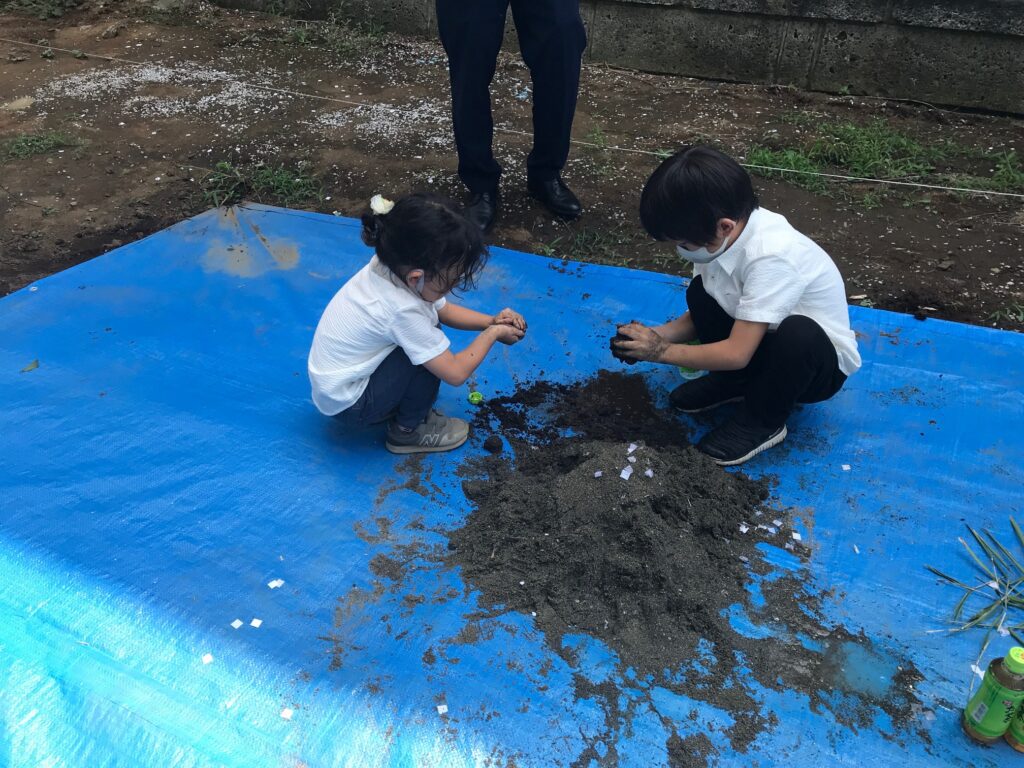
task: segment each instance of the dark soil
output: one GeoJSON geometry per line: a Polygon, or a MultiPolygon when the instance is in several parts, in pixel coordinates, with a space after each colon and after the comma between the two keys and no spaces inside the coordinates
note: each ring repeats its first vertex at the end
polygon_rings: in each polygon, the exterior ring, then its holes
{"type": "MultiPolygon", "coordinates": [[[[761,732],[778,724],[749,689],[743,667],[764,687],[807,694],[815,711],[829,710],[837,721],[851,728],[868,727],[879,709],[889,714],[899,731],[908,728],[918,705],[913,686],[922,677],[909,663],[892,664],[893,675],[883,690],[863,690],[845,674],[854,655],[881,663],[889,656],[866,638],[825,622],[802,574],[773,577],[757,546],[760,541],[786,548],[805,560],[811,552],[793,537],[790,514],[768,508],[769,483],[724,471],[685,442],[685,431],[671,415],[654,409],[642,377],[604,372],[577,387],[537,383],[506,400],[493,401],[480,419],[500,428],[514,449],[513,462],[489,455],[470,464],[463,488],[474,508],[463,527],[449,534],[450,558],[491,610],[520,612],[530,617],[555,652],[574,662],[562,642],[563,635],[584,633],[603,641],[616,652],[623,669],[632,668],[639,678],[727,710],[737,721],[727,732],[734,748],[742,751],[761,732]],[[723,613],[739,610],[772,634],[754,640],[737,632],[723,613]],[[755,607],[748,586],[762,580],[763,606],[755,607]],[[568,438],[559,431],[571,423],[575,433],[568,438]]],[[[576,695],[603,698],[611,721],[617,720],[618,696],[579,679],[576,695]]],[[[667,745],[675,765],[689,765],[682,753],[708,754],[678,738],[667,745]]]]}
{"type": "MultiPolygon", "coordinates": [[[[19,43],[0,43],[0,142],[33,133],[62,132],[75,144],[65,150],[26,158],[0,156],[0,296],[199,212],[210,204],[202,196],[202,182],[220,160],[244,169],[260,163],[291,168],[302,162],[325,185],[322,198],[295,205],[358,216],[373,194],[426,190],[462,197],[451,136],[448,75],[439,42],[394,36],[368,38],[344,55],[321,40],[330,28],[284,18],[224,10],[193,0],[153,3],[130,0],[91,0],[55,19],[0,14],[0,36],[19,43]],[[144,71],[98,58],[76,58],[72,50],[148,63],[144,71]],[[294,96],[225,85],[221,73],[240,84],[263,84],[308,96],[294,96]],[[386,114],[329,99],[405,108],[386,114]],[[44,57],[39,41],[54,48],[53,58],[44,57]]],[[[960,112],[892,101],[801,92],[797,89],[716,83],[587,65],[583,74],[573,137],[596,146],[574,146],[563,176],[584,202],[585,216],[570,224],[555,221],[525,193],[525,161],[530,139],[498,130],[494,150],[504,169],[501,216],[491,238],[498,246],[683,275],[688,268],[667,245],[652,242],[638,226],[638,191],[658,161],[654,156],[616,151],[611,146],[655,152],[692,142],[712,142],[741,159],[750,148],[806,129],[793,116],[864,124],[879,118],[915,140],[939,147],[951,142],[964,148],[963,173],[991,176],[990,154],[1024,150],[1024,120],[960,112]]],[[[783,214],[833,256],[845,276],[850,302],[1018,330],[1024,329],[1024,213],[1020,201],[852,185],[818,195],[784,181],[759,177],[754,180],[763,205],[783,214]]],[[[501,56],[492,90],[496,125],[517,131],[530,131],[529,74],[517,53],[501,56]]]]}

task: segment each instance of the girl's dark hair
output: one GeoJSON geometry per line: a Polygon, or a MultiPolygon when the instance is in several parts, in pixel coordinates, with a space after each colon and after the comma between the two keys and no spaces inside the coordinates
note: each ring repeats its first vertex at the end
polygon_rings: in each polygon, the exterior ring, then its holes
{"type": "Polygon", "coordinates": [[[459,205],[444,196],[427,193],[414,193],[399,199],[388,214],[378,215],[368,208],[361,216],[363,242],[374,249],[380,261],[403,281],[411,270],[423,269],[428,279],[446,273],[452,274],[447,290],[468,290],[474,286],[488,255],[480,229],[465,218],[459,205]]]}
{"type": "Polygon", "coordinates": [[[708,146],[686,146],[660,164],[649,178],[642,192],[640,204],[641,222],[648,233],[657,240],[683,241],[696,245],[705,245],[715,240],[718,221],[723,218],[745,220],[759,205],[749,174],[732,158],[708,146]]]}

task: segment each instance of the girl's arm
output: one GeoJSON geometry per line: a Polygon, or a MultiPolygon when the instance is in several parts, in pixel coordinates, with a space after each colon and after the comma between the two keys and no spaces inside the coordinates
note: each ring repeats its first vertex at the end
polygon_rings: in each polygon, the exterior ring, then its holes
{"type": "Polygon", "coordinates": [[[680,317],[652,329],[656,333],[670,343],[684,344],[697,339],[697,333],[690,314],[688,310],[684,315],[680,317]]]}
{"type": "MultiPolygon", "coordinates": [[[[523,337],[523,331],[511,325],[496,324],[487,326],[465,349],[458,353],[452,353],[449,349],[423,364],[425,368],[447,384],[460,387],[477,369],[496,341],[511,345],[515,343],[523,337]]],[[[451,305],[447,305],[439,311],[439,315],[451,305]]],[[[467,310],[476,316],[482,314],[467,310]]]]}
{"type": "Polygon", "coordinates": [[[460,330],[483,330],[491,325],[500,324],[512,325],[522,331],[526,331],[526,324],[522,316],[512,310],[507,308],[493,316],[487,315],[468,308],[456,305],[449,301],[438,312],[439,321],[446,326],[460,330]]]}

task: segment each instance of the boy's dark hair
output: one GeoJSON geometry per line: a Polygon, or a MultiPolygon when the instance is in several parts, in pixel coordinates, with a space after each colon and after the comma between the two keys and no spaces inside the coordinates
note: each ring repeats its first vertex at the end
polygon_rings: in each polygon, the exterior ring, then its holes
{"type": "Polygon", "coordinates": [[[428,279],[447,272],[455,275],[447,290],[467,290],[473,287],[488,255],[480,229],[465,218],[459,205],[445,197],[429,193],[414,193],[399,199],[388,214],[378,215],[368,208],[362,215],[362,241],[375,250],[378,259],[403,281],[411,270],[423,269],[428,279]]]}
{"type": "Polygon", "coordinates": [[[759,205],[749,174],[732,158],[708,146],[685,146],[660,164],[645,184],[640,201],[641,222],[648,233],[657,240],[684,241],[701,247],[715,240],[718,221],[723,218],[745,220],[759,205]]]}

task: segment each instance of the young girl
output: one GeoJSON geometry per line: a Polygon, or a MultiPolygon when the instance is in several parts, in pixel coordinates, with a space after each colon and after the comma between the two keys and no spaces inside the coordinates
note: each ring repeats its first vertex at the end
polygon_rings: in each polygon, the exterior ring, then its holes
{"type": "Polygon", "coordinates": [[[393,453],[404,454],[449,451],[464,444],[470,427],[463,419],[445,417],[433,408],[441,381],[458,387],[472,375],[496,341],[511,345],[524,337],[527,326],[523,316],[507,308],[492,317],[457,305],[445,299],[452,290],[473,288],[488,255],[479,228],[469,222],[451,200],[430,194],[412,194],[393,203],[375,195],[362,219],[362,239],[376,254],[331,300],[318,324],[307,363],[313,400],[320,412],[360,425],[388,422],[386,448],[393,453]],[[477,330],[481,333],[462,351],[454,354],[439,324],[462,330],[477,330]]]}

